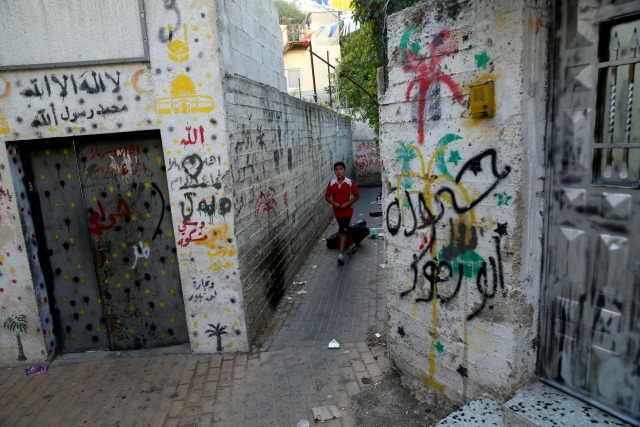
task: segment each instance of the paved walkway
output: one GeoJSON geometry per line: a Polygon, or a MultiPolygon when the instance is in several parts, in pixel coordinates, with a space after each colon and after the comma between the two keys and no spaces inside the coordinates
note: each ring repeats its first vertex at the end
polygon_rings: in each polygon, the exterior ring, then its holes
{"type": "MultiPolygon", "coordinates": [[[[379,349],[370,350],[366,342],[377,332],[384,334],[385,311],[384,288],[380,266],[384,262],[383,241],[364,239],[356,253],[348,258],[345,266],[338,267],[335,259],[337,251],[327,249],[323,240],[317,242],[297,276],[305,285],[290,285],[272,321],[257,339],[254,352],[248,354],[220,355],[192,355],[186,346],[131,352],[100,352],[64,355],[52,362],[47,373],[32,377],[25,376],[23,369],[0,369],[0,426],[295,426],[303,418],[313,423],[311,408],[336,404],[342,411],[342,417],[326,422],[324,426],[354,426],[354,417],[350,410],[350,396],[382,379],[386,364],[379,349]],[[340,341],[340,349],[327,349],[330,339],[340,341]]],[[[380,227],[380,217],[370,217],[368,212],[381,210],[375,203],[380,188],[362,188],[354,220],[365,218],[369,227],[380,227]]],[[[323,233],[324,238],[336,231],[337,226],[332,223],[323,233]]]]}

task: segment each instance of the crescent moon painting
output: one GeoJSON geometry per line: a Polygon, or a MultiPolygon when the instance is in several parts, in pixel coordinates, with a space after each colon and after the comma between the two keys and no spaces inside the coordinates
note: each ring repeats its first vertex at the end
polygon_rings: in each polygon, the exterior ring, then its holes
{"type": "Polygon", "coordinates": [[[141,95],[154,93],[153,92],[153,90],[141,88],[139,84],[139,78],[147,71],[144,69],[138,69],[133,75],[131,79],[131,82],[135,91],[141,95]]]}
{"type": "Polygon", "coordinates": [[[6,98],[10,94],[10,90],[11,86],[8,80],[7,80],[2,76],[0,74],[0,99],[2,99],[6,98]]]}

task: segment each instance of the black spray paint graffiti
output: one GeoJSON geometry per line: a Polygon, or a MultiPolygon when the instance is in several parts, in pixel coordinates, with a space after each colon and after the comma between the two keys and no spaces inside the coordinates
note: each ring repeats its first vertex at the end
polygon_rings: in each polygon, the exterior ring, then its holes
{"type": "MultiPolygon", "coordinates": [[[[445,213],[445,205],[441,198],[442,194],[447,194],[449,197],[454,210],[458,214],[462,214],[471,210],[481,202],[495,189],[497,185],[509,175],[511,171],[511,166],[505,165],[503,172],[498,172],[496,162],[497,152],[493,149],[487,149],[470,160],[464,165],[458,174],[455,179],[455,184],[459,183],[464,173],[468,170],[472,171],[476,175],[482,170],[481,161],[484,157],[491,156],[491,161],[492,173],[495,179],[493,183],[482,193],[468,203],[466,206],[460,205],[453,190],[447,187],[440,188],[433,198],[434,204],[438,205],[440,209],[437,215],[434,215],[428,207],[423,193],[419,193],[417,210],[423,223],[418,223],[418,216],[408,191],[405,191],[406,198],[413,221],[411,228],[405,228],[404,235],[408,237],[414,234],[417,229],[437,223],[445,213]]],[[[397,234],[401,225],[401,217],[400,202],[397,197],[387,206],[386,215],[388,231],[393,235],[397,234]],[[396,216],[391,215],[391,210],[395,208],[398,211],[396,216]]]]}
{"type": "Polygon", "coordinates": [[[482,160],[486,157],[491,157],[491,170],[494,180],[485,191],[461,205],[453,190],[448,187],[440,188],[432,197],[435,213],[430,209],[423,192],[418,193],[415,206],[408,189],[404,191],[404,199],[402,205],[397,196],[386,208],[386,224],[390,234],[397,235],[402,224],[402,207],[406,207],[410,214],[411,225],[405,225],[404,235],[408,237],[414,234],[416,230],[431,227],[431,239],[418,255],[414,254],[411,266],[413,273],[413,282],[411,288],[400,293],[400,298],[404,297],[417,290],[420,272],[430,285],[428,290],[420,289],[422,296],[415,298],[415,302],[431,302],[436,297],[442,305],[455,298],[460,290],[463,277],[470,277],[475,273],[476,286],[482,297],[482,303],[466,319],[471,320],[484,310],[487,300],[494,298],[499,286],[504,296],[505,292],[501,250],[501,239],[507,232],[507,223],[499,223],[494,231],[495,256],[489,256],[489,263],[483,260],[476,273],[472,267],[469,271],[465,271],[465,263],[462,259],[453,260],[464,252],[474,250],[477,244],[477,230],[472,226],[467,234],[466,224],[457,224],[457,240],[453,222],[451,221],[450,244],[442,249],[440,255],[443,259],[426,260],[427,255],[432,253],[433,245],[436,240],[436,226],[447,212],[442,198],[445,194],[454,211],[458,215],[469,212],[490,194],[502,180],[510,174],[511,168],[507,164],[502,172],[498,172],[496,162],[497,154],[494,149],[487,149],[464,164],[455,179],[456,185],[460,182],[465,172],[470,171],[476,175],[482,171],[482,160]],[[456,280],[455,285],[448,292],[445,283],[456,280]],[[488,279],[488,265],[491,271],[492,281],[488,279]],[[465,237],[470,237],[466,244],[465,237]]]}
{"type": "MultiPolygon", "coordinates": [[[[420,263],[425,256],[430,253],[434,239],[432,239],[419,255],[414,255],[414,260],[411,265],[413,272],[413,282],[411,288],[401,292],[400,297],[405,297],[416,290],[418,286],[418,279],[421,269],[423,277],[430,283],[430,289],[422,292],[428,296],[415,298],[415,302],[430,302],[436,297],[443,305],[456,297],[461,287],[465,266],[463,262],[458,262],[457,282],[454,289],[447,295],[443,295],[443,288],[442,284],[448,282],[453,276],[453,268],[450,262],[445,261],[429,260],[420,268],[420,263]]],[[[491,267],[492,278],[491,285],[489,285],[487,263],[483,261],[476,275],[476,286],[482,297],[481,305],[466,317],[468,321],[476,317],[485,309],[487,300],[495,298],[498,286],[505,297],[506,294],[503,271],[501,249],[501,239],[506,233],[507,223],[502,223],[493,231],[498,235],[493,237],[495,245],[496,258],[489,256],[489,263],[491,267]]],[[[435,226],[432,226],[432,236],[435,235],[435,226]]],[[[492,309],[493,305],[488,307],[492,309]]]]}
{"type": "Polygon", "coordinates": [[[56,126],[62,122],[66,122],[77,123],[80,118],[89,120],[97,116],[103,117],[112,114],[120,113],[128,110],[127,105],[117,106],[118,105],[104,106],[99,103],[99,109],[80,110],[70,112],[68,107],[64,107],[63,111],[56,111],[55,105],[52,103],[48,109],[39,109],[34,119],[31,123],[32,127],[37,128],[43,126],[56,126]]]}
{"type": "MultiPolygon", "coordinates": [[[[176,20],[175,24],[170,28],[180,28],[182,24],[181,12],[177,4],[176,0],[163,0],[165,10],[169,10],[174,12],[176,16],[176,20]]],[[[173,31],[167,31],[163,26],[159,30],[158,39],[163,43],[167,43],[172,40],[173,36],[173,31]]]]}
{"type": "Polygon", "coordinates": [[[171,181],[170,185],[173,190],[177,185],[179,189],[203,188],[212,186],[218,190],[222,187],[221,180],[221,174],[220,169],[215,177],[213,173],[207,172],[203,172],[206,166],[209,171],[211,167],[221,165],[221,160],[220,156],[211,155],[203,158],[197,154],[191,154],[183,158],[181,163],[174,159],[170,159],[168,170],[176,169],[184,173],[184,177],[178,177],[171,181]]]}
{"type": "Polygon", "coordinates": [[[194,294],[189,297],[188,301],[200,302],[203,301],[209,302],[213,300],[217,297],[217,292],[214,281],[209,277],[205,278],[198,278],[200,279],[194,277],[192,281],[193,286],[194,294]]]}
{"type": "Polygon", "coordinates": [[[74,95],[83,92],[90,95],[107,92],[109,90],[113,93],[120,93],[120,72],[116,71],[115,76],[107,72],[86,71],[77,77],[72,74],[65,74],[58,76],[53,74],[49,75],[45,75],[41,78],[29,79],[32,86],[20,92],[21,95],[28,98],[35,97],[42,99],[43,96],[51,97],[57,95],[63,99],[72,91],[74,95]]]}
{"type": "Polygon", "coordinates": [[[217,345],[217,351],[220,352],[223,350],[222,343],[222,336],[229,333],[225,331],[227,328],[227,326],[221,326],[219,322],[217,325],[209,324],[210,329],[204,332],[208,335],[207,336],[211,338],[215,336],[217,340],[216,339],[217,345]]]}
{"type": "MultiPolygon", "coordinates": [[[[210,223],[213,223],[213,218],[216,214],[216,199],[212,194],[210,203],[207,203],[207,199],[203,199],[198,203],[197,212],[202,216],[208,216],[210,223]]],[[[185,201],[180,201],[182,218],[186,221],[190,221],[194,213],[194,208],[193,197],[197,194],[193,192],[188,192],[184,194],[185,201]]],[[[231,211],[232,203],[230,199],[226,197],[220,197],[218,201],[218,209],[217,213],[224,217],[228,213],[231,211]]]]}

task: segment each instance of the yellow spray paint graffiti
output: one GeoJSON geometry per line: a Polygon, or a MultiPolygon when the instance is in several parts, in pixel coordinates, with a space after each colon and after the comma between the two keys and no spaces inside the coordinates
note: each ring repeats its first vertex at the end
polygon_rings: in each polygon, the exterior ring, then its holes
{"type": "MultiPolygon", "coordinates": [[[[168,43],[168,48],[169,50],[168,57],[175,62],[181,63],[189,59],[189,48],[187,34],[187,24],[183,24],[183,40],[176,39],[172,40],[168,43]]],[[[169,24],[168,29],[170,34],[172,34],[172,26],[169,24]]]]}
{"type": "MultiPolygon", "coordinates": [[[[445,387],[434,378],[437,353],[444,352],[438,333],[438,302],[444,304],[458,296],[463,278],[476,279],[482,302],[462,321],[466,323],[483,311],[487,299],[495,296],[498,285],[504,293],[500,248],[500,240],[506,233],[506,223],[497,225],[493,238],[496,249],[496,258],[490,255],[488,264],[476,251],[478,234],[489,234],[495,223],[484,219],[478,223],[476,219],[475,207],[492,194],[497,184],[509,175],[511,168],[507,166],[500,172],[497,167],[497,152],[493,149],[486,149],[457,167],[462,160],[459,151],[450,148],[450,144],[463,138],[454,134],[447,134],[439,141],[435,151],[426,165],[420,149],[412,143],[399,142],[396,161],[401,163],[404,172],[397,176],[394,199],[387,207],[387,227],[391,235],[397,235],[403,226],[404,236],[421,235],[419,251],[411,265],[413,272],[413,283],[411,288],[401,292],[400,297],[413,296],[415,303],[431,303],[431,340],[428,359],[429,365],[428,373],[420,378],[423,383],[441,392],[445,387]],[[493,291],[487,277],[493,269],[493,291]],[[453,164],[458,173],[451,173],[448,164],[453,164]],[[482,173],[481,183],[474,177],[482,173]],[[421,274],[426,280],[417,280],[421,274]]],[[[498,200],[497,206],[509,205],[498,200]]]]}
{"type": "Polygon", "coordinates": [[[0,134],[7,134],[11,131],[10,130],[7,119],[3,117],[0,117],[0,134]]]}
{"type": "Polygon", "coordinates": [[[156,114],[180,114],[203,113],[208,113],[214,111],[214,102],[211,96],[198,95],[196,91],[195,86],[190,78],[184,74],[180,74],[174,79],[171,89],[171,96],[157,99],[154,105],[156,114]]]}

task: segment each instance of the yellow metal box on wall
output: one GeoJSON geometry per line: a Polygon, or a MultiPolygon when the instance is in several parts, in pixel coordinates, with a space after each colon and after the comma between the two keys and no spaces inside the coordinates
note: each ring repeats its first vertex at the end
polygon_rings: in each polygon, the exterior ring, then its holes
{"type": "Polygon", "coordinates": [[[494,84],[493,80],[488,80],[479,84],[470,85],[470,109],[471,117],[475,119],[489,117],[493,117],[495,114],[495,107],[494,84]]]}

